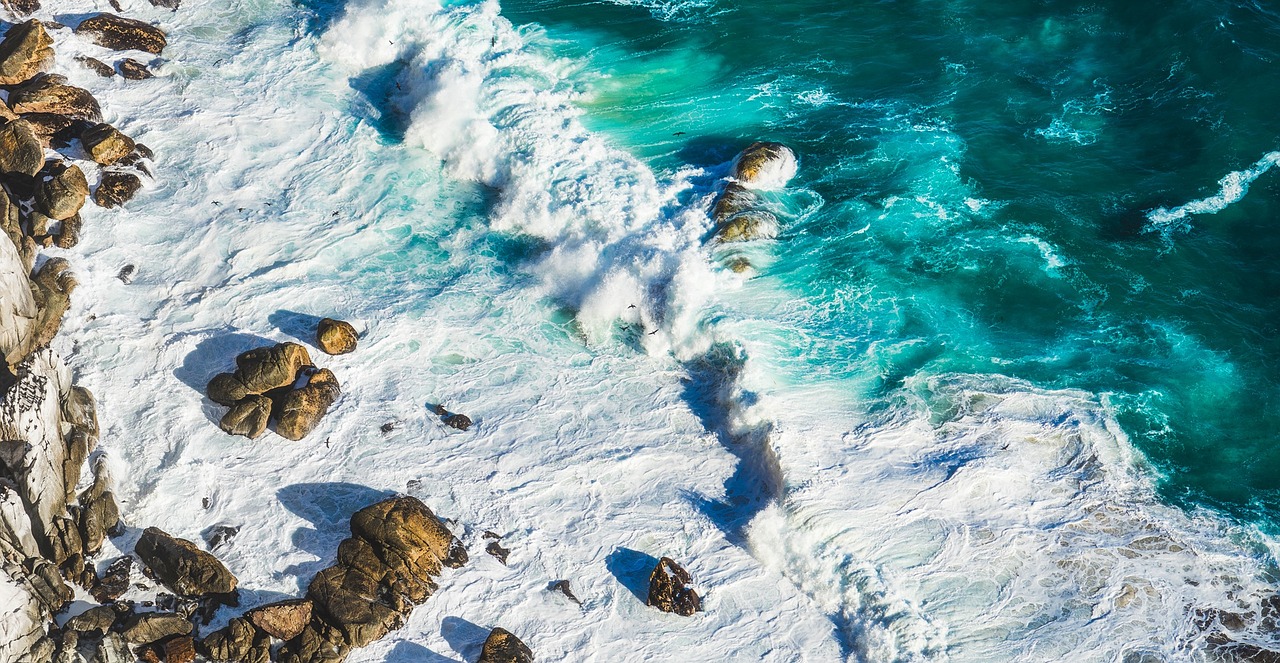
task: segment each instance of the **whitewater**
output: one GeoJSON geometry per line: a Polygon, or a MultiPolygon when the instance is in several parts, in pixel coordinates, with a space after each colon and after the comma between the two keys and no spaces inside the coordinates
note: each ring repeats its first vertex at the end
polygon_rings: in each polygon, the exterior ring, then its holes
{"type": "MultiPolygon", "coordinates": [[[[191,1],[174,12],[133,3],[127,9],[167,30],[171,42],[152,80],[100,82],[73,58],[102,54],[88,42],[60,40],[57,66],[76,84],[97,88],[109,121],[155,151],[156,177],[126,209],[94,210],[73,253],[81,284],[55,346],[99,401],[102,441],[129,529],[101,559],[128,551],[147,525],[201,543],[220,525],[240,529],[214,552],[240,579],[242,609],[302,595],[315,572],[331,563],[353,512],[391,494],[412,494],[448,521],[472,555],[398,631],[350,656],[353,662],[472,661],[494,625],[515,633],[543,660],[899,661],[1214,660],[1215,610],[1255,614],[1274,593],[1275,538],[1212,511],[1171,506],[1156,493],[1159,473],[1133,446],[1108,393],[1043,387],[1019,378],[961,372],[889,376],[874,402],[866,398],[868,377],[816,370],[824,342],[799,322],[821,315],[767,267],[788,251],[788,236],[731,248],[710,243],[712,203],[726,184],[729,162],[653,166],[586,118],[599,73],[541,26],[512,24],[497,1],[353,0],[344,4],[243,0],[222,4],[191,1]],[[350,319],[362,335],[356,354],[316,358],[342,381],[343,396],[307,441],[232,438],[216,428],[223,410],[203,397],[204,385],[240,352],[272,341],[308,342],[320,317],[350,319]],[[643,605],[649,571],[662,555],[684,563],[704,597],[704,612],[685,619],[643,605]],[[474,419],[471,431],[450,430],[431,411],[437,403],[474,419]],[[512,552],[505,565],[484,553],[488,531],[512,552]],[[581,606],[548,588],[568,579],[581,606]],[[742,274],[726,267],[742,254],[755,266],[742,274]]],[[[959,193],[907,190],[860,200],[871,228],[896,209],[955,225],[979,220],[1000,206],[955,172],[964,141],[944,122],[909,130],[938,137],[934,167],[959,193]]],[[[802,183],[779,183],[760,197],[784,228],[828,203],[802,183]]],[[[1274,647],[1277,637],[1258,619],[1229,633],[1234,641],[1274,647]]],[[[1042,239],[1021,233],[1017,239],[1055,274],[1065,264],[1042,239]]],[[[917,349],[885,341],[872,352],[901,357],[917,349]]],[[[1194,203],[1162,212],[1173,218],[1215,210],[1194,203]]],[[[1274,164],[1273,152],[1244,174],[1251,182],[1274,164]]],[[[665,19],[713,5],[653,9],[665,19]]],[[[52,0],[51,14],[78,11],[66,0],[52,0]]],[[[1238,200],[1224,181],[1219,208],[1238,200]]],[[[883,137],[880,155],[904,148],[883,137]]]]}

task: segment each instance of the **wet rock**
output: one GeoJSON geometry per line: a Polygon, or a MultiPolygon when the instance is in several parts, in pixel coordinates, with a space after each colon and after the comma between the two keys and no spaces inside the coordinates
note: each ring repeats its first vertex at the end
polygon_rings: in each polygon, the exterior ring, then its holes
{"type": "Polygon", "coordinates": [[[277,433],[289,440],[301,440],[314,429],[340,394],[340,388],[335,376],[327,369],[321,369],[312,376],[305,387],[291,391],[283,399],[277,433]]]}
{"type": "Polygon", "coordinates": [[[269,397],[258,395],[249,395],[236,403],[222,418],[219,423],[221,429],[231,435],[240,435],[253,439],[259,437],[267,428],[268,422],[272,408],[272,402],[269,397]]]}
{"type": "Polygon", "coordinates": [[[60,115],[88,122],[100,122],[102,118],[100,106],[95,98],[87,90],[67,84],[67,80],[64,76],[48,73],[39,75],[11,92],[7,103],[12,110],[20,115],[31,113],[44,113],[60,115]]]}
{"type": "Polygon", "coordinates": [[[241,528],[239,526],[221,525],[216,525],[209,528],[204,532],[203,537],[211,550],[215,550],[230,542],[237,535],[241,528]]]}
{"type": "Polygon", "coordinates": [[[112,50],[138,50],[155,54],[161,53],[167,43],[164,32],[158,28],[144,22],[107,13],[102,13],[84,20],[75,30],[76,33],[85,35],[99,45],[112,50]]]}
{"type": "Polygon", "coordinates": [[[691,576],[686,570],[670,558],[662,557],[652,573],[650,579],[647,604],[656,607],[665,612],[669,612],[688,617],[701,610],[700,598],[695,591],[687,586],[691,583],[691,576]]]}
{"type": "Polygon", "coordinates": [[[114,494],[109,488],[109,479],[102,462],[95,464],[95,482],[79,496],[80,509],[79,518],[79,530],[82,536],[85,554],[94,555],[99,552],[106,537],[110,533],[117,532],[120,521],[120,511],[114,494]]]}
{"type": "Polygon", "coordinates": [[[796,173],[796,158],[794,152],[784,145],[773,142],[755,142],[738,155],[732,165],[731,176],[739,182],[748,186],[764,188],[781,187],[796,173]]]}
{"type": "Polygon", "coordinates": [[[236,359],[237,368],[235,372],[221,374],[212,379],[205,390],[211,400],[224,405],[233,405],[250,394],[263,394],[272,390],[293,385],[302,369],[311,365],[311,360],[305,348],[295,343],[286,342],[267,347],[254,349],[241,354],[236,359]]]}
{"type": "Polygon", "coordinates": [[[551,584],[549,589],[560,593],[576,604],[581,605],[581,602],[572,591],[568,580],[558,580],[551,584]]]}
{"type": "Polygon", "coordinates": [[[133,275],[137,267],[131,264],[127,264],[121,268],[117,274],[117,277],[122,283],[127,284],[131,283],[133,275]]]}
{"type": "Polygon", "coordinates": [[[101,207],[112,208],[122,205],[132,199],[142,185],[141,179],[135,174],[130,172],[117,170],[104,170],[100,182],[93,196],[94,202],[101,207]]]}
{"type": "Polygon", "coordinates": [[[0,172],[11,174],[18,173],[34,177],[44,165],[44,154],[42,145],[28,122],[21,120],[10,120],[0,127],[0,172]]]}
{"type": "Polygon", "coordinates": [[[99,643],[90,663],[134,663],[135,659],[129,651],[128,644],[119,633],[108,633],[99,643]]]}
{"type": "Polygon", "coordinates": [[[491,541],[486,547],[486,552],[492,556],[505,566],[508,557],[510,550],[502,547],[498,541],[491,541]]]}
{"type": "Polygon", "coordinates": [[[182,616],[172,613],[151,612],[135,614],[129,617],[124,623],[121,633],[127,642],[134,644],[150,644],[172,636],[187,635],[191,633],[193,629],[192,623],[182,616]]]}
{"type": "Polygon", "coordinates": [[[63,249],[69,249],[75,247],[79,242],[83,225],[81,217],[78,214],[60,222],[57,232],[52,235],[53,243],[56,246],[63,249]]]}
{"type": "Polygon", "coordinates": [[[39,20],[31,19],[9,28],[0,44],[0,85],[16,85],[29,79],[52,66],[55,55],[52,45],[53,41],[39,20]]]}
{"type": "Polygon", "coordinates": [[[64,626],[64,630],[82,633],[106,633],[113,627],[120,615],[113,606],[97,606],[69,619],[64,626]]]}
{"type": "Polygon", "coordinates": [[[164,642],[163,647],[163,660],[167,663],[193,663],[196,658],[194,639],[189,636],[180,636],[164,642]]]}
{"type": "Polygon", "coordinates": [[[86,122],[74,118],[51,113],[27,113],[22,115],[21,119],[28,123],[42,147],[65,147],[78,137],[86,122]]]}
{"type": "Polygon", "coordinates": [[[716,226],[714,233],[715,239],[722,243],[751,241],[759,239],[770,239],[776,236],[777,222],[776,218],[770,213],[757,210],[753,210],[732,216],[716,226]]]}
{"type": "Polygon", "coordinates": [[[448,426],[465,432],[473,423],[466,415],[448,412],[443,405],[436,405],[434,411],[437,415],[442,417],[442,422],[448,426]]]}
{"type": "Polygon", "coordinates": [[[502,628],[494,628],[485,641],[477,663],[531,663],[533,659],[533,653],[527,646],[514,635],[502,628]]]}
{"type": "Polygon", "coordinates": [[[201,550],[189,541],[173,537],[155,527],[146,529],[136,545],[135,551],[139,557],[155,574],[157,580],[176,593],[183,596],[195,596],[230,593],[236,589],[237,580],[224,565],[211,554],[201,550]]]}
{"type": "Polygon", "coordinates": [[[3,4],[14,16],[26,16],[38,11],[41,7],[39,0],[3,0],[3,4]]]}
{"type": "Polygon", "coordinates": [[[91,593],[96,600],[101,603],[106,603],[116,600],[128,590],[133,562],[132,556],[124,556],[117,559],[110,564],[91,593]]]}
{"type": "Polygon", "coordinates": [[[244,616],[259,629],[278,639],[288,641],[300,635],[311,619],[312,603],[309,599],[297,599],[270,604],[248,611],[244,616]]]}
{"type": "Polygon", "coordinates": [[[113,77],[116,73],[114,68],[110,65],[97,59],[85,56],[76,56],[76,61],[93,71],[100,76],[106,78],[113,77]]]}
{"type": "Polygon", "coordinates": [[[212,661],[241,663],[267,663],[269,659],[269,649],[270,641],[268,635],[257,630],[246,618],[234,618],[229,622],[228,626],[205,637],[198,647],[199,651],[212,661]]]}
{"type": "Polygon", "coordinates": [[[347,322],[329,318],[324,318],[319,322],[317,332],[317,346],[326,353],[332,355],[339,355],[349,353],[355,350],[357,345],[357,333],[353,326],[347,322]]]}
{"type": "Polygon", "coordinates": [[[131,58],[126,58],[121,60],[118,64],[122,76],[127,79],[132,80],[145,80],[153,77],[152,73],[145,64],[131,58]]]}
{"type": "Polygon", "coordinates": [[[85,149],[97,164],[110,165],[132,153],[135,149],[135,144],[133,140],[119,131],[109,124],[101,123],[85,129],[80,136],[81,141],[85,149]]]}
{"type": "Polygon", "coordinates": [[[59,220],[69,219],[77,214],[83,206],[89,193],[88,183],[80,168],[62,161],[49,163],[40,175],[40,180],[37,186],[35,200],[41,211],[52,219],[59,220]]]}

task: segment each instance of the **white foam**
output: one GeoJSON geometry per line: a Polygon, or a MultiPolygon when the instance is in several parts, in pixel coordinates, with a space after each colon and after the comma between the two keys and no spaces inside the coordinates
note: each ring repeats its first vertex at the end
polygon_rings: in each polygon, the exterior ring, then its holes
{"type": "Polygon", "coordinates": [[[1248,169],[1231,172],[1218,181],[1220,191],[1215,195],[1190,202],[1174,208],[1160,208],[1148,212],[1147,217],[1153,226],[1158,227],[1170,226],[1183,221],[1190,215],[1214,214],[1241,200],[1247,194],[1250,184],[1280,162],[1280,152],[1268,152],[1248,169]]]}

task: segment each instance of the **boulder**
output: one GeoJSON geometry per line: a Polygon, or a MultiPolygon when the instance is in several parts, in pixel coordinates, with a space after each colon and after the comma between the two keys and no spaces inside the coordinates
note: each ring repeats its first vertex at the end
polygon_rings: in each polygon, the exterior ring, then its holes
{"type": "Polygon", "coordinates": [[[243,663],[267,663],[269,659],[269,649],[270,641],[268,635],[257,630],[248,619],[241,618],[233,618],[226,627],[205,637],[199,646],[199,650],[211,661],[243,663]]]}
{"type": "Polygon", "coordinates": [[[781,188],[796,174],[797,162],[795,154],[787,146],[773,142],[755,142],[740,153],[735,159],[731,168],[731,176],[741,184],[754,188],[781,188]]]}
{"type": "Polygon", "coordinates": [[[45,262],[32,280],[32,294],[38,310],[32,339],[29,343],[29,351],[46,346],[51,342],[59,329],[64,315],[70,304],[70,295],[79,284],[70,271],[69,262],[62,258],[53,258],[45,262]]]}
{"type": "Polygon", "coordinates": [[[14,16],[26,16],[38,11],[41,7],[39,0],[3,0],[3,4],[14,16]]]}
{"type": "Polygon", "coordinates": [[[130,155],[135,150],[135,144],[133,140],[110,125],[105,123],[100,123],[85,129],[80,136],[82,144],[95,162],[101,165],[110,165],[130,155]]]}
{"type": "Polygon", "coordinates": [[[113,77],[116,73],[114,68],[110,65],[95,58],[84,56],[76,56],[76,61],[93,71],[100,76],[106,78],[113,77]]]}
{"type": "Polygon", "coordinates": [[[149,612],[131,615],[124,623],[120,634],[131,644],[150,644],[174,636],[191,634],[194,625],[187,619],[178,614],[172,613],[149,612]]]}
{"type": "Polygon", "coordinates": [[[123,58],[118,64],[122,76],[127,79],[132,80],[142,80],[154,77],[152,73],[145,64],[131,58],[123,58]]]}
{"type": "Polygon", "coordinates": [[[306,386],[289,392],[282,400],[279,421],[277,425],[277,433],[283,437],[295,441],[303,439],[317,426],[330,407],[340,395],[340,387],[333,373],[327,369],[321,369],[312,376],[306,386]]]}
{"type": "Polygon", "coordinates": [[[287,642],[280,650],[277,659],[278,663],[343,663],[351,649],[347,642],[343,633],[323,620],[313,617],[312,621],[299,636],[287,642]]]}
{"type": "Polygon", "coordinates": [[[28,113],[21,116],[22,120],[26,121],[43,147],[65,147],[73,140],[79,136],[87,122],[72,117],[51,113],[28,113]]]}
{"type": "Polygon", "coordinates": [[[130,200],[142,186],[141,179],[134,173],[116,170],[105,170],[102,174],[101,180],[93,196],[94,202],[98,205],[105,208],[113,208],[122,205],[130,200]]]}
{"type": "Polygon", "coordinates": [[[261,394],[294,384],[303,368],[311,365],[311,360],[305,348],[295,343],[286,342],[245,352],[237,356],[235,373],[225,373],[215,376],[206,386],[206,393],[211,400],[223,405],[233,406],[249,395],[261,394]]]}
{"type": "Polygon", "coordinates": [[[99,643],[90,663],[134,663],[136,659],[132,655],[129,650],[128,644],[119,633],[108,633],[99,643]]]}
{"type": "Polygon", "coordinates": [[[25,578],[25,570],[18,565],[0,565],[0,606],[5,606],[0,612],[0,661],[19,661],[33,650],[45,635],[47,613],[34,596],[25,578]]]}
{"type": "Polygon", "coordinates": [[[81,236],[81,231],[83,227],[83,223],[80,216],[77,214],[69,218],[60,222],[57,232],[51,235],[53,245],[63,249],[70,249],[77,245],[81,236]]]}
{"type": "Polygon", "coordinates": [[[94,555],[99,552],[108,533],[117,532],[120,521],[119,506],[113,493],[109,488],[109,479],[102,461],[95,464],[95,479],[92,485],[80,494],[79,531],[83,540],[84,552],[88,555],[94,555]]]}
{"type": "Polygon", "coordinates": [[[219,427],[230,435],[240,435],[253,439],[258,437],[266,430],[272,407],[272,402],[270,398],[260,395],[249,395],[235,403],[219,422],[219,427]]]}
{"type": "Polygon", "coordinates": [[[669,612],[684,616],[690,616],[701,610],[701,603],[698,594],[688,586],[691,582],[691,576],[686,570],[670,558],[662,557],[651,574],[649,587],[647,604],[656,607],[665,612],[669,612]]]}
{"type": "Polygon", "coordinates": [[[144,563],[154,572],[156,579],[180,596],[195,596],[227,594],[235,590],[237,583],[235,576],[213,555],[201,550],[189,541],[173,537],[154,526],[146,529],[136,545],[135,552],[144,563]]]}
{"type": "Polygon", "coordinates": [[[457,413],[451,413],[442,405],[435,405],[434,412],[441,417],[444,424],[457,430],[466,431],[473,423],[468,416],[457,413]]]}
{"type": "Polygon", "coordinates": [[[776,236],[777,228],[777,220],[771,213],[757,210],[740,213],[731,217],[718,224],[714,232],[714,236],[717,241],[723,243],[751,241],[759,239],[770,239],[776,236]]]}
{"type": "Polygon", "coordinates": [[[196,659],[196,654],[194,640],[191,636],[180,636],[168,640],[163,643],[163,661],[166,663],[193,663],[196,659]]]}
{"type": "Polygon", "coordinates": [[[45,164],[43,148],[31,125],[23,120],[9,120],[0,129],[0,172],[8,174],[18,173],[34,177],[45,164]]]}
{"type": "Polygon", "coordinates": [[[513,634],[501,628],[494,628],[486,639],[477,663],[531,663],[533,659],[533,652],[513,634]]]}
{"type": "Polygon", "coordinates": [[[299,636],[310,621],[312,613],[312,602],[307,599],[296,599],[270,604],[248,611],[244,616],[259,629],[278,639],[287,641],[299,636]]]}
{"type": "Polygon", "coordinates": [[[167,43],[164,32],[158,28],[142,21],[122,17],[108,13],[102,13],[82,21],[75,29],[75,33],[85,35],[99,45],[112,50],[138,50],[155,54],[161,53],[167,43]]]}
{"type": "Polygon", "coordinates": [[[357,345],[357,332],[349,322],[328,318],[324,318],[319,322],[317,330],[317,347],[329,355],[339,355],[349,353],[355,350],[357,345]]]}
{"type": "Polygon", "coordinates": [[[174,10],[176,11],[179,8],[181,0],[150,0],[150,3],[154,6],[174,10]]]}
{"type": "Polygon", "coordinates": [[[42,212],[51,218],[57,220],[66,220],[76,215],[83,206],[89,193],[88,184],[84,174],[77,166],[61,161],[49,163],[41,174],[36,190],[35,201],[42,212]]]}
{"type": "Polygon", "coordinates": [[[64,630],[79,633],[106,633],[114,626],[120,614],[111,606],[97,606],[71,618],[64,624],[64,630]]]}
{"type": "Polygon", "coordinates": [[[106,603],[116,600],[126,592],[130,585],[130,577],[133,564],[133,557],[126,555],[115,560],[110,564],[91,592],[94,599],[101,603],[106,603]]]}
{"type": "Polygon", "coordinates": [[[64,76],[53,74],[41,74],[11,92],[8,101],[9,108],[20,115],[31,113],[43,113],[54,114],[88,122],[102,122],[101,109],[99,103],[87,90],[67,84],[64,76]]]}
{"type": "Polygon", "coordinates": [[[10,27],[0,44],[0,85],[16,85],[51,67],[54,61],[53,41],[39,20],[32,19],[10,27]]]}

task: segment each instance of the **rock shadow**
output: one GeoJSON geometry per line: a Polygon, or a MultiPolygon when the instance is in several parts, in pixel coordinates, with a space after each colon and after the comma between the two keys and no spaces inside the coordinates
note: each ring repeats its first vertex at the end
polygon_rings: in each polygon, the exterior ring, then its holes
{"type": "Polygon", "coordinates": [[[441,634],[455,652],[461,655],[465,661],[475,660],[479,655],[490,631],[465,619],[453,616],[449,616],[442,621],[441,634]]]}
{"type": "Polygon", "coordinates": [[[349,519],[356,511],[395,495],[389,491],[378,490],[357,484],[336,482],[294,484],[277,490],[277,499],[290,511],[311,523],[314,527],[301,527],[292,534],[294,546],[316,556],[317,560],[289,566],[284,572],[297,576],[302,583],[309,583],[312,575],[334,563],[339,543],[350,535],[349,519]]]}
{"type": "Polygon", "coordinates": [[[392,650],[385,659],[385,663],[459,663],[458,661],[436,653],[420,645],[406,641],[400,641],[392,650]]]}
{"type": "Polygon", "coordinates": [[[205,336],[185,358],[182,365],[174,370],[174,377],[204,397],[206,385],[217,374],[234,370],[235,366],[235,357],[242,352],[259,347],[275,345],[276,341],[251,333],[235,331],[229,328],[218,330],[204,330],[175,335],[170,342],[179,341],[188,336],[205,336]]]}
{"type": "Polygon", "coordinates": [[[652,555],[624,547],[620,547],[608,555],[606,559],[606,566],[610,573],[641,602],[647,604],[648,600],[648,593],[649,577],[660,560],[652,555]]]}
{"type": "Polygon", "coordinates": [[[284,333],[310,345],[314,346],[317,338],[317,329],[322,317],[289,310],[282,309],[268,315],[268,322],[284,333]]]}
{"type": "Polygon", "coordinates": [[[356,114],[362,116],[388,139],[397,142],[403,142],[410,123],[401,100],[404,96],[403,87],[398,79],[408,66],[413,57],[407,54],[401,58],[386,64],[373,66],[348,80],[350,87],[361,95],[369,107],[362,109],[356,109],[356,114]]]}
{"type": "Polygon", "coordinates": [[[737,137],[709,135],[707,136],[696,136],[688,139],[678,152],[679,159],[692,166],[707,168],[725,163],[731,160],[744,148],[752,142],[737,137]]]}

